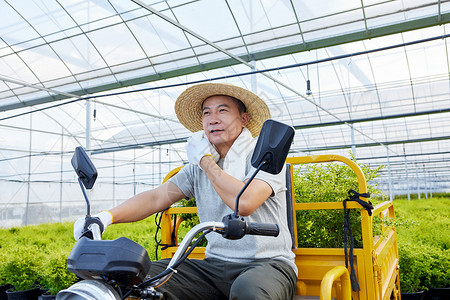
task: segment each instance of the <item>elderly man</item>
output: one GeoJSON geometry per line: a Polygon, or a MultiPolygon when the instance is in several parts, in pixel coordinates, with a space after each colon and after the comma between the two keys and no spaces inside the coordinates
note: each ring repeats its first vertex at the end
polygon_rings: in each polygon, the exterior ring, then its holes
{"type": "MultiPolygon", "coordinates": [[[[195,133],[188,140],[186,147],[189,164],[167,182],[156,188],[139,194],[116,207],[98,214],[105,227],[113,223],[134,222],[145,218],[168,207],[179,199],[195,197],[200,221],[219,221],[234,210],[236,196],[253,173],[254,169],[250,162],[256,140],[264,121],[270,117],[269,109],[263,100],[249,91],[233,85],[216,83],[207,83],[193,86],[184,91],[178,98],[175,104],[175,109],[178,119],[186,128],[195,133]]],[[[292,299],[295,292],[297,274],[286,217],[285,184],[284,171],[276,176],[260,171],[242,195],[239,204],[239,212],[248,222],[277,223],[281,229],[278,237],[246,236],[238,240],[228,240],[217,234],[207,235],[208,242],[205,260],[187,260],[180,265],[177,272],[158,290],[164,293],[166,299],[278,299],[283,300],[292,299]]],[[[152,263],[151,274],[153,276],[164,270],[169,260],[162,260],[152,263]]]]}

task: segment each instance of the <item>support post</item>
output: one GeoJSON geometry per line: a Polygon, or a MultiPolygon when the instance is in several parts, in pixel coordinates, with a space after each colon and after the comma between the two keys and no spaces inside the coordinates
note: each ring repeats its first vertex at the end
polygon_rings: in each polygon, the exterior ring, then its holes
{"type": "Polygon", "coordinates": [[[392,184],[392,179],[391,170],[389,154],[389,149],[386,145],[387,154],[388,172],[388,178],[389,193],[390,201],[394,200],[393,199],[392,184]]]}
{"type": "MultiPolygon", "coordinates": [[[[31,185],[31,163],[32,157],[31,153],[32,149],[32,118],[33,114],[30,114],[29,136],[29,153],[28,172],[28,178],[27,195],[25,213],[25,225],[28,225],[29,217],[29,205],[30,201],[31,185]]],[[[32,110],[32,108],[29,109],[32,110]]]]}
{"type": "Polygon", "coordinates": [[[61,152],[60,175],[60,186],[59,213],[59,221],[62,222],[62,206],[63,188],[63,175],[64,159],[63,155],[64,147],[64,128],[65,127],[61,126],[61,152]]]}

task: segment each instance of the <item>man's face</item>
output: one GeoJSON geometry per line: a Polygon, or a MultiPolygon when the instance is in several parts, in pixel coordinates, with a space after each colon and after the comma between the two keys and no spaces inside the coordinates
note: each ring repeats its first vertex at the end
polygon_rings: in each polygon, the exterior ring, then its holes
{"type": "Polygon", "coordinates": [[[249,118],[247,113],[239,113],[238,105],[234,99],[228,96],[220,95],[208,97],[203,103],[202,112],[202,120],[203,128],[210,142],[215,145],[220,154],[222,149],[225,150],[224,147],[228,147],[225,152],[226,153],[248,122],[249,118]]]}

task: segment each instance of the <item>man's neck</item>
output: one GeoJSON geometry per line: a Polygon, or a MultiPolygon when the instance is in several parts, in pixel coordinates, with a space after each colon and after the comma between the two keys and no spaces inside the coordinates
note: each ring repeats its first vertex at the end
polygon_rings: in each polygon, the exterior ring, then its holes
{"type": "Polygon", "coordinates": [[[225,158],[227,154],[235,140],[230,144],[231,143],[224,143],[219,145],[215,145],[216,149],[220,156],[220,158],[225,158]]]}
{"type": "Polygon", "coordinates": [[[241,131],[237,137],[234,140],[218,144],[215,144],[214,146],[219,154],[221,158],[225,158],[228,152],[231,148],[234,143],[239,137],[242,133],[242,129],[241,131]]]}

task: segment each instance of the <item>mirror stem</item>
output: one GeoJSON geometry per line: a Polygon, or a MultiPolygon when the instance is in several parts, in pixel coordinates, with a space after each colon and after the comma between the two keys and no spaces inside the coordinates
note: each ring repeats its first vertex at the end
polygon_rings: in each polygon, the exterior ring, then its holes
{"type": "Polygon", "coordinates": [[[89,217],[90,217],[90,203],[84,187],[80,178],[81,177],[78,177],[78,181],[80,185],[82,191],[85,199],[86,201],[86,216],[89,217]]]}
{"type": "Polygon", "coordinates": [[[268,160],[263,160],[252,175],[244,186],[239,193],[236,198],[234,214],[235,217],[238,217],[238,210],[239,200],[242,194],[257,174],[265,164],[268,164],[268,160]]]}

